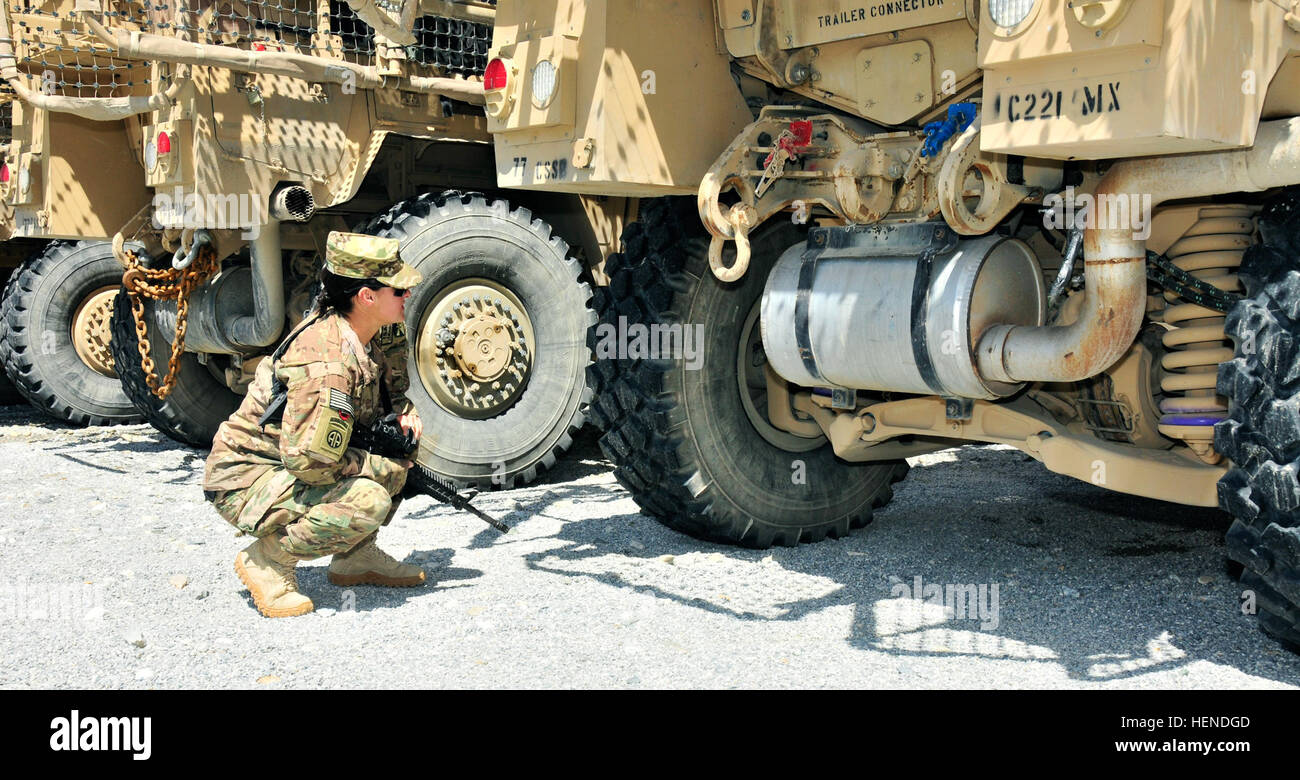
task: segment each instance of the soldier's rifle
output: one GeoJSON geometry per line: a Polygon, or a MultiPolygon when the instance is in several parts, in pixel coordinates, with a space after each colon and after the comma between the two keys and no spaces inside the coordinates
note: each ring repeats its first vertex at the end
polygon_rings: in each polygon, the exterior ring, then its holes
{"type": "Polygon", "coordinates": [[[354,427],[348,446],[366,450],[382,457],[413,462],[406,483],[419,492],[429,495],[439,501],[475,515],[502,533],[508,533],[511,527],[483,512],[471,504],[474,494],[466,495],[462,494],[436,474],[413,460],[419,444],[413,433],[403,431],[397,419],[396,413],[390,413],[377,419],[368,427],[358,426],[354,427]]]}

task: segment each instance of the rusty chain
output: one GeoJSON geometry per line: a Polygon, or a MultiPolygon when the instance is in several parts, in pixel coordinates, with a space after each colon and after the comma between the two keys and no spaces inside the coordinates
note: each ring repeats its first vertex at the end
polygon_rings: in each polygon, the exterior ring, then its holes
{"type": "Polygon", "coordinates": [[[142,367],[150,391],[161,400],[165,400],[173,388],[179,373],[187,323],[189,299],[193,291],[218,271],[220,266],[216,250],[212,245],[204,245],[199,251],[196,261],[182,271],[171,268],[151,269],[144,266],[134,251],[126,250],[124,254],[126,269],[122,282],[130,299],[142,367]],[[144,317],[144,296],[157,301],[176,300],[177,309],[176,332],[164,380],[159,384],[148,338],[147,326],[144,317]]]}

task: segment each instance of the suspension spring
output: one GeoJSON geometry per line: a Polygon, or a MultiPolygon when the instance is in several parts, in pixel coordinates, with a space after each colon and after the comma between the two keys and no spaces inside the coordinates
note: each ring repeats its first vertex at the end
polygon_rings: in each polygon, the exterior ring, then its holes
{"type": "MultiPolygon", "coordinates": [[[[1184,441],[1205,463],[1218,463],[1223,457],[1213,449],[1214,424],[1227,417],[1228,403],[1215,390],[1219,363],[1233,358],[1233,347],[1224,334],[1224,314],[1214,309],[1181,300],[1176,293],[1165,291],[1163,320],[1168,328],[1162,340],[1167,351],[1161,360],[1162,371],[1159,431],[1165,436],[1184,441]]],[[[1219,289],[1237,293],[1242,289],[1236,273],[1245,250],[1252,243],[1254,207],[1235,205],[1201,207],[1196,222],[1166,251],[1165,256],[1179,268],[1219,289]]]]}

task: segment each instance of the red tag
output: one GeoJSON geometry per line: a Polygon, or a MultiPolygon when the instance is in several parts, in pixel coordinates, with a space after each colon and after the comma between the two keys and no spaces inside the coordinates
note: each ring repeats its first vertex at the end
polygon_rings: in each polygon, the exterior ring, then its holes
{"type": "Polygon", "coordinates": [[[811,120],[798,120],[789,122],[789,130],[794,135],[793,145],[800,147],[810,145],[812,136],[812,124],[811,120]]]}

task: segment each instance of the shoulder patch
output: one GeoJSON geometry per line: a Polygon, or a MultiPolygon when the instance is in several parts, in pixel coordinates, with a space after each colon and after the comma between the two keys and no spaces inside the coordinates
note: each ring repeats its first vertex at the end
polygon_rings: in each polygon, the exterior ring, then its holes
{"type": "Polygon", "coordinates": [[[330,409],[342,412],[349,416],[354,412],[350,396],[342,391],[335,388],[330,388],[329,392],[328,405],[330,409]]]}
{"type": "Polygon", "coordinates": [[[350,439],[354,420],[350,412],[343,412],[328,406],[323,412],[309,449],[312,453],[325,456],[335,461],[341,458],[350,439]]]}

